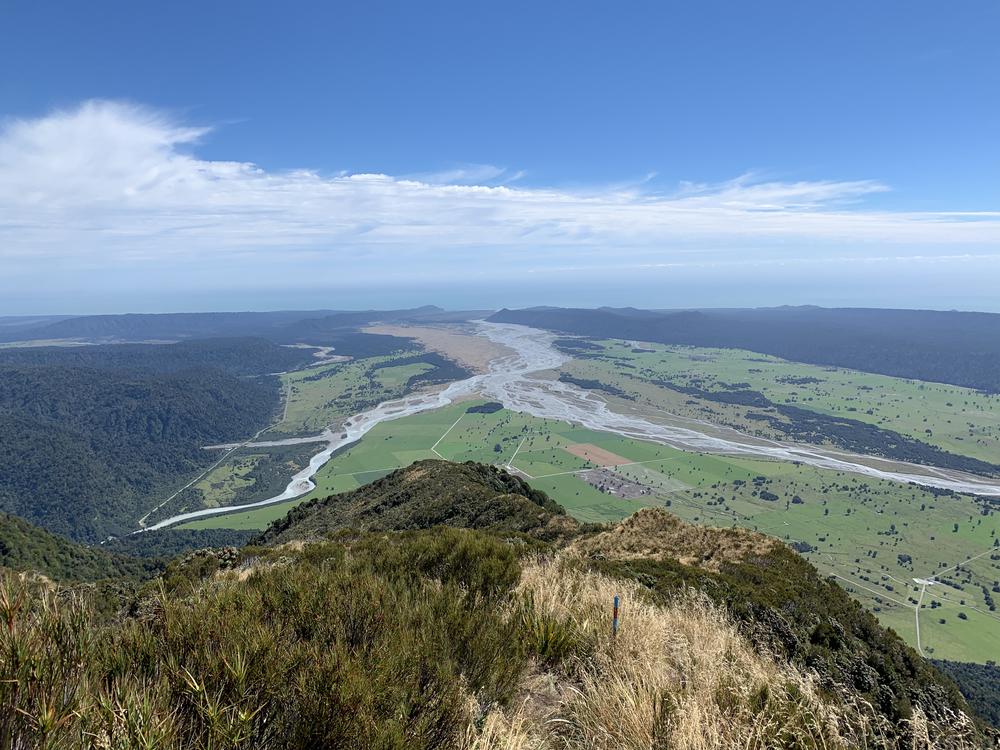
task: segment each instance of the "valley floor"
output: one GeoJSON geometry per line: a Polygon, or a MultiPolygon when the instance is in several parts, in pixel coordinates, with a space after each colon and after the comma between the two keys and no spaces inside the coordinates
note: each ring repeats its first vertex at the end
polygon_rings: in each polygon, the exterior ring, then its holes
{"type": "MultiPolygon", "coordinates": [[[[769,533],[795,546],[825,574],[836,577],[849,592],[929,657],[981,662],[1000,659],[1000,622],[993,600],[1000,578],[999,523],[989,504],[973,497],[794,462],[698,453],[502,409],[491,413],[468,412],[469,407],[487,402],[466,400],[375,425],[359,442],[338,453],[316,473],[314,490],[291,501],[191,521],[182,528],[261,529],[302,501],[356,488],[419,459],[439,457],[454,461],[470,460],[506,466],[552,497],[581,521],[616,521],[646,506],[664,506],[688,521],[719,526],[741,526],[769,533]]],[[[296,413],[308,415],[308,405],[299,399],[296,413]]],[[[612,397],[618,408],[627,409],[631,403],[612,397]]],[[[302,385],[323,382],[297,377],[302,385]]],[[[315,396],[307,402],[326,408],[315,396]]]]}

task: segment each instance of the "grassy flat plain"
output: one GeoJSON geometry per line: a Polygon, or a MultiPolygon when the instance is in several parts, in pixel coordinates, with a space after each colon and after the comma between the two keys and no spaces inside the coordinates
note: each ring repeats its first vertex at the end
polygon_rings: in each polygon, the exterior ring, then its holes
{"type": "MultiPolygon", "coordinates": [[[[693,409],[690,397],[648,383],[652,378],[709,391],[720,391],[737,384],[761,393],[775,403],[792,405],[833,416],[848,417],[900,433],[948,451],[994,463],[1000,462],[1000,397],[961,387],[791,362],[759,353],[741,350],[641,344],[641,348],[651,351],[635,351],[631,342],[600,341],[604,355],[616,361],[600,359],[576,359],[564,369],[580,377],[591,378],[634,392],[641,381],[647,383],[642,392],[677,413],[690,412],[689,416],[704,417],[705,403],[693,409]]],[[[746,408],[712,403],[708,407],[731,425],[755,431],[760,425],[739,419],[746,408]]]]}
{"type": "Polygon", "coordinates": [[[172,500],[149,517],[153,522],[171,515],[198,509],[234,505],[262,500],[280,493],[286,486],[290,477],[307,465],[310,459],[317,451],[316,444],[305,444],[262,448],[242,448],[226,454],[220,462],[172,500]]]}
{"type": "MultiPolygon", "coordinates": [[[[928,588],[921,610],[921,641],[925,652],[935,657],[969,661],[1000,660],[1000,620],[987,598],[1000,576],[1000,548],[993,549],[1000,532],[1000,519],[967,497],[938,497],[922,489],[792,464],[695,454],[503,410],[490,414],[467,414],[468,402],[378,425],[363,440],[328,463],[316,477],[317,489],[310,496],[324,496],[360,486],[418,459],[435,457],[512,465],[583,521],[616,521],[643,506],[663,505],[687,521],[723,526],[739,525],[764,531],[799,546],[822,572],[841,577],[841,583],[883,620],[915,644],[915,605],[920,593],[912,578],[940,574],[962,589],[942,584],[928,588]],[[584,445],[621,458],[624,465],[609,468],[618,476],[649,492],[641,497],[620,497],[589,484],[580,472],[595,468],[595,464],[569,451],[584,445]],[[975,555],[982,555],[956,572],[947,570],[975,555]]],[[[185,528],[262,528],[300,501],[191,522],[185,528]]]]}
{"type": "Polygon", "coordinates": [[[238,492],[252,486],[254,482],[249,475],[261,460],[266,459],[266,454],[255,454],[237,455],[216,467],[193,486],[195,490],[202,493],[205,507],[215,507],[234,504],[238,492]]]}
{"type": "Polygon", "coordinates": [[[391,366],[392,361],[403,356],[403,354],[365,358],[342,363],[327,364],[281,375],[286,401],[284,416],[266,435],[305,435],[318,433],[338,419],[362,410],[365,406],[401,396],[410,377],[435,369],[432,365],[421,363],[391,366]]]}

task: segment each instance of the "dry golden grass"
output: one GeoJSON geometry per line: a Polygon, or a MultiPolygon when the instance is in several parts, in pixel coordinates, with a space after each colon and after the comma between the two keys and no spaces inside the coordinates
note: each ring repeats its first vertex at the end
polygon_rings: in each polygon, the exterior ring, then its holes
{"type": "Polygon", "coordinates": [[[180,570],[149,593],[135,616],[106,620],[95,613],[90,589],[60,589],[28,576],[0,575],[0,749],[165,750],[292,750],[321,747],[492,750],[706,750],[713,748],[808,750],[874,749],[953,750],[980,747],[974,725],[961,713],[931,722],[918,705],[905,726],[894,726],[868,703],[846,690],[821,690],[812,674],[777,659],[748,640],[725,610],[695,591],[679,592],[672,601],[654,601],[641,585],[587,571],[572,553],[519,561],[507,543],[470,532],[440,529],[415,535],[365,537],[347,550],[327,542],[223,572],[202,569],[205,556],[192,555],[187,576],[180,570]],[[613,595],[621,596],[620,629],[615,638],[609,630],[613,595]]]}
{"type": "MultiPolygon", "coordinates": [[[[509,711],[493,710],[467,738],[467,750],[535,749],[542,750],[649,750],[656,748],[703,750],[710,748],[895,748],[892,729],[868,703],[844,696],[834,697],[821,692],[812,677],[779,662],[750,644],[727,615],[701,595],[690,593],[667,607],[649,603],[636,585],[581,571],[561,560],[540,560],[525,567],[519,588],[538,616],[556,619],[579,647],[577,654],[550,668],[549,681],[560,688],[545,694],[526,685],[520,700],[509,711]],[[622,599],[619,634],[614,639],[610,632],[610,604],[616,592],[622,599]],[[553,693],[563,697],[553,702],[553,693]]],[[[955,729],[930,726],[919,709],[914,717],[913,748],[973,748],[971,725],[966,717],[956,717],[955,729]]]]}
{"type": "Polygon", "coordinates": [[[572,553],[585,557],[599,557],[603,559],[669,558],[678,560],[682,563],[717,571],[723,562],[738,562],[754,555],[767,554],[781,543],[771,537],[744,529],[725,529],[688,524],[659,508],[647,508],[639,511],[606,531],[575,541],[571,548],[572,553]]]}

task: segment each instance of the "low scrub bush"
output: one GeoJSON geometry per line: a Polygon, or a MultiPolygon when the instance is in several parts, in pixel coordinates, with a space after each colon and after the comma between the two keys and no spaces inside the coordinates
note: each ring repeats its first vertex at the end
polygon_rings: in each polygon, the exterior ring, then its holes
{"type": "Polygon", "coordinates": [[[975,747],[975,730],[963,715],[949,715],[946,725],[914,706],[906,725],[893,721],[855,691],[839,691],[752,641],[723,606],[687,589],[667,599],[634,580],[609,577],[573,560],[482,532],[436,529],[402,533],[342,533],[331,541],[185,558],[110,616],[97,604],[96,588],[60,589],[45,579],[0,572],[0,748],[60,750],[298,750],[307,748],[609,750],[730,747],[815,749],[975,747]],[[611,633],[611,601],[616,592],[622,596],[621,630],[611,633]]]}
{"type": "Polygon", "coordinates": [[[496,599],[509,593],[519,577],[518,563],[507,544],[469,532],[450,531],[382,537],[365,536],[346,546],[331,543],[263,560],[257,570],[223,569],[200,554],[192,557],[186,569],[171,571],[172,588],[160,583],[133,616],[101,622],[87,591],[60,591],[43,582],[7,574],[0,579],[0,748],[271,748],[368,747],[430,748],[456,746],[475,713],[510,700],[527,661],[518,622],[494,614],[496,599]]]}

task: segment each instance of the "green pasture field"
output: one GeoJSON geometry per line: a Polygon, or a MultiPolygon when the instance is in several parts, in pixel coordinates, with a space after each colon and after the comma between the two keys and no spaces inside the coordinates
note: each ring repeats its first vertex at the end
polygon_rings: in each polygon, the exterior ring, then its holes
{"type": "Polygon", "coordinates": [[[194,485],[193,489],[201,493],[204,507],[215,507],[231,504],[235,501],[237,492],[253,485],[255,481],[248,476],[259,462],[267,456],[263,454],[245,454],[235,456],[213,469],[194,485]]]}
{"type": "MultiPolygon", "coordinates": [[[[318,433],[338,419],[362,411],[361,406],[402,396],[408,379],[434,368],[431,364],[421,363],[375,368],[401,358],[402,354],[368,358],[339,363],[322,365],[281,375],[286,404],[283,419],[265,434],[305,435],[318,433]]],[[[412,356],[412,352],[407,352],[405,356],[412,356]]]]}
{"type": "MultiPolygon", "coordinates": [[[[915,645],[914,606],[920,593],[912,578],[939,575],[963,587],[930,586],[920,613],[923,651],[938,658],[972,661],[1000,660],[1000,617],[990,609],[981,587],[1000,579],[999,516],[966,496],[937,496],[921,488],[787,463],[691,453],[504,410],[489,414],[466,414],[467,402],[378,425],[358,443],[329,462],[316,476],[317,489],[307,497],[322,496],[353,489],[419,459],[436,457],[513,465],[536,488],[546,491],[580,521],[616,521],[645,506],[663,506],[687,521],[720,526],[740,525],[765,532],[797,546],[825,574],[834,575],[866,606],[915,645]],[[566,451],[567,446],[589,443],[628,460],[615,471],[650,488],[650,495],[626,500],[596,489],[575,473],[594,465],[566,451]],[[975,555],[982,555],[956,573],[949,569],[975,555]],[[940,604],[930,611],[932,599],[940,604]]],[[[184,528],[263,528],[302,500],[190,522],[184,528]]]]}
{"type": "Polygon", "coordinates": [[[199,509],[242,504],[262,500],[278,494],[286,487],[290,477],[307,465],[311,457],[321,449],[317,443],[281,446],[262,447],[244,447],[226,454],[220,462],[189,487],[174,498],[171,503],[150,516],[153,522],[171,515],[199,509]]]}
{"type": "MultiPolygon", "coordinates": [[[[829,415],[846,417],[892,430],[956,454],[965,455],[993,463],[1000,463],[1000,397],[961,387],[792,362],[744,350],[642,344],[653,351],[634,352],[631,342],[600,341],[604,354],[617,360],[577,359],[566,367],[569,372],[634,391],[638,380],[660,379],[709,391],[719,391],[735,385],[759,392],[775,403],[792,405],[829,415]]],[[[691,397],[656,386],[664,407],[677,411],[691,397]]],[[[745,413],[748,408],[711,404],[723,414],[745,413]]],[[[757,428],[760,423],[745,423],[744,427],[757,428]]],[[[644,397],[654,392],[645,388],[644,397]]]]}

